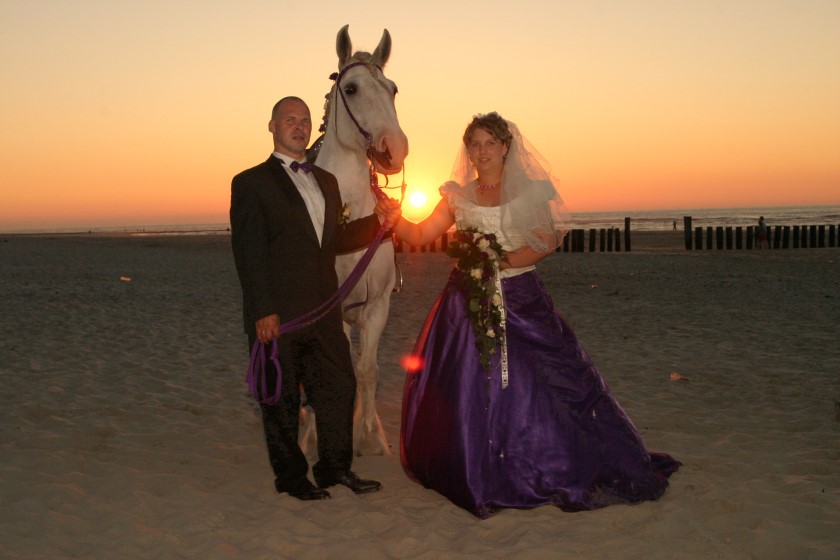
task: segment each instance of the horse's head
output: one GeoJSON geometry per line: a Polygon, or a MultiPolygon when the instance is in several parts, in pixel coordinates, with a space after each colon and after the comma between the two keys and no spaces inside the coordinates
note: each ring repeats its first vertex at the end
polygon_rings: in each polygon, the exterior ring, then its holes
{"type": "Polygon", "coordinates": [[[372,54],[363,51],[353,53],[347,24],[338,33],[336,46],[339,62],[339,72],[334,75],[335,83],[329,97],[329,106],[325,134],[335,134],[337,142],[350,150],[367,154],[377,171],[386,174],[393,174],[400,171],[408,152],[408,141],[399,124],[394,103],[397,86],[384,76],[383,69],[390,55],[391,39],[388,31],[384,30],[379,44],[372,54]]]}

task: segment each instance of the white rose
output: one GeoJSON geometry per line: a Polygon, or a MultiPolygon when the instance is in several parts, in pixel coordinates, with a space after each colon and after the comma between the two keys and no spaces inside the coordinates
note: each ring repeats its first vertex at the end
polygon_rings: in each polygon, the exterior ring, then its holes
{"type": "Polygon", "coordinates": [[[495,332],[493,328],[489,328],[486,332],[486,335],[491,338],[495,338],[495,332]]]}
{"type": "Polygon", "coordinates": [[[470,274],[472,278],[479,280],[482,278],[482,269],[480,268],[472,268],[470,274]]]}
{"type": "Polygon", "coordinates": [[[499,293],[498,292],[493,294],[492,299],[492,304],[497,307],[501,305],[502,303],[502,299],[499,293]]]}
{"type": "Polygon", "coordinates": [[[482,251],[486,249],[490,246],[490,242],[485,238],[481,238],[477,243],[477,247],[482,251]]]}

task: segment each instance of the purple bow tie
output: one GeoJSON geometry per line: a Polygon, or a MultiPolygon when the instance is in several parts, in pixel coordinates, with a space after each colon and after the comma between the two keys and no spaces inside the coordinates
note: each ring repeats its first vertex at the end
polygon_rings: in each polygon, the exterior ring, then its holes
{"type": "Polygon", "coordinates": [[[292,171],[296,172],[301,169],[304,173],[311,173],[313,166],[313,164],[309,162],[300,163],[294,160],[289,166],[292,171]]]}

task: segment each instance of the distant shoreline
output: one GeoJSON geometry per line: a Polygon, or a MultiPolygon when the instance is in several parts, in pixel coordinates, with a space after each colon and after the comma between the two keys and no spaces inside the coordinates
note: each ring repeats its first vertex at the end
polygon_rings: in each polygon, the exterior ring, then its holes
{"type": "MultiPolygon", "coordinates": [[[[230,241],[230,231],[205,230],[201,231],[181,232],[166,231],[158,232],[102,232],[80,233],[54,233],[0,234],[0,243],[14,242],[15,239],[58,239],[86,241],[126,240],[130,239],[163,241],[167,244],[191,243],[202,242],[210,244],[217,243],[227,245],[230,241]]],[[[658,253],[702,254],[725,253],[743,253],[757,251],[753,249],[685,249],[685,236],[683,230],[671,231],[631,231],[631,251],[625,251],[623,234],[621,251],[600,251],[599,244],[594,252],[590,252],[588,241],[582,254],[613,254],[658,253]]],[[[402,250],[396,255],[420,255],[424,253],[441,253],[440,245],[436,244],[436,251],[430,251],[427,245],[424,251],[418,248],[413,253],[405,243],[402,250]]],[[[800,252],[807,249],[772,249],[766,252],[779,254],[800,252]]],[[[815,250],[836,250],[838,247],[826,247],[815,250]]],[[[557,253],[566,253],[561,246],[557,253]]]]}
{"type": "Polygon", "coordinates": [[[131,231],[113,230],[74,232],[18,232],[4,233],[0,232],[0,239],[7,237],[41,237],[45,238],[54,237],[115,237],[119,238],[126,237],[153,237],[157,236],[174,237],[209,236],[225,236],[230,235],[230,229],[224,230],[211,229],[206,230],[173,230],[147,231],[141,230],[131,231]]]}
{"type": "MultiPolygon", "coordinates": [[[[693,226],[712,227],[732,227],[756,225],[759,216],[765,216],[768,225],[805,225],[840,224],[840,205],[820,205],[816,206],[791,206],[681,209],[571,212],[568,226],[574,229],[595,229],[615,227],[624,228],[625,218],[630,218],[632,232],[671,232],[675,221],[678,230],[682,230],[685,216],[691,216],[693,226]]],[[[223,234],[229,231],[229,223],[225,221],[215,222],[117,225],[113,226],[90,226],[12,229],[0,231],[0,235],[94,235],[99,234],[122,235],[157,234],[183,235],[187,234],[198,235],[223,234]]]]}

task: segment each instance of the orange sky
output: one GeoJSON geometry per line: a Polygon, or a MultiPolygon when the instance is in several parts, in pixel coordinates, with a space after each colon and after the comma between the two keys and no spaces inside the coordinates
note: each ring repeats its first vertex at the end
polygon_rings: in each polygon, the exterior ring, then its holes
{"type": "MultiPolygon", "coordinates": [[[[512,11],[510,2],[453,3],[433,0],[387,13],[380,3],[323,1],[317,11],[273,1],[212,2],[0,1],[0,124],[0,230],[226,222],[231,176],[267,158],[272,144],[266,125],[270,108],[279,97],[293,93],[307,100],[317,121],[337,62],[334,49],[336,31],[347,22],[356,48],[373,49],[387,26],[395,43],[386,74],[400,86],[396,105],[411,149],[405,168],[409,192],[420,189],[434,203],[438,185],[447,179],[463,128],[473,114],[495,110],[516,123],[550,163],[571,211],[666,209],[743,206],[840,204],[840,1],[716,0],[700,2],[673,0],[573,2],[523,0],[512,11]]],[[[406,206],[407,217],[421,216],[406,206]]]]}

